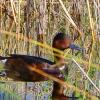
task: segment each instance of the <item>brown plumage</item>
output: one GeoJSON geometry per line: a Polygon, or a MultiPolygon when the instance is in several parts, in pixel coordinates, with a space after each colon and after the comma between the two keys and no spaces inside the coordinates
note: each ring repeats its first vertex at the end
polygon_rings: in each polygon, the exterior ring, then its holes
{"type": "MultiPolygon", "coordinates": [[[[61,73],[59,69],[60,66],[57,68],[52,69],[54,70],[49,70],[50,66],[51,65],[52,65],[59,62],[59,63],[63,63],[61,65],[63,66],[64,65],[64,61],[66,61],[61,57],[57,57],[59,56],[54,55],[55,61],[53,62],[50,61],[39,57],[23,55],[19,55],[15,54],[17,55],[10,55],[10,57],[0,57],[1,61],[3,59],[8,59],[5,64],[5,69],[7,69],[6,72],[8,77],[9,77],[15,80],[16,81],[32,81],[32,82],[48,80],[48,78],[44,77],[37,73],[30,70],[29,69],[27,65],[31,65],[46,72],[55,76],[61,79],[62,80],[64,80],[63,75],[61,77],[61,73]]],[[[72,42],[71,38],[67,35],[63,33],[58,33],[54,38],[52,44],[53,42],[52,47],[53,47],[60,50],[64,50],[68,48],[70,48],[70,46],[72,42]]],[[[54,84],[53,95],[52,95],[55,100],[67,100],[68,97],[63,95],[63,91],[64,89],[61,84],[60,84],[56,82],[54,82],[54,84]]],[[[67,71],[66,72],[66,76],[68,73],[68,69],[66,66],[63,70],[67,71]]],[[[62,54],[57,53],[60,55],[62,54]]],[[[55,51],[54,54],[56,53],[55,51]]]]}

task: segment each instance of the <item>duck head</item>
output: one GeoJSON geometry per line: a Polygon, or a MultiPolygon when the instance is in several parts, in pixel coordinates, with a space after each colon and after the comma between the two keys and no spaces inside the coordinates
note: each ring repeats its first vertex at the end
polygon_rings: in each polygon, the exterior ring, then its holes
{"type": "Polygon", "coordinates": [[[68,34],[62,33],[57,33],[53,40],[53,42],[52,46],[57,49],[62,50],[68,49],[69,48],[73,50],[76,50],[80,51],[84,50],[77,45],[73,44],[73,40],[72,39],[68,34]]]}

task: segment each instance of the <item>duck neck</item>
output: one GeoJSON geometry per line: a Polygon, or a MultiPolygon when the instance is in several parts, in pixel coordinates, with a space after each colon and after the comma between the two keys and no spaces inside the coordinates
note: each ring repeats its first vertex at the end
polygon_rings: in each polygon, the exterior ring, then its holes
{"type": "Polygon", "coordinates": [[[54,53],[54,62],[57,63],[64,63],[65,61],[65,60],[62,54],[54,53]]]}

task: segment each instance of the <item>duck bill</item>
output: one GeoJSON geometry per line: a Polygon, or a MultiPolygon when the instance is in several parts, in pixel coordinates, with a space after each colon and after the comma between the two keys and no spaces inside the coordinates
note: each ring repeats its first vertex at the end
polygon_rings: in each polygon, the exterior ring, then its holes
{"type": "Polygon", "coordinates": [[[83,48],[82,48],[77,45],[73,44],[72,43],[69,47],[70,49],[79,51],[83,51],[83,48]]]}

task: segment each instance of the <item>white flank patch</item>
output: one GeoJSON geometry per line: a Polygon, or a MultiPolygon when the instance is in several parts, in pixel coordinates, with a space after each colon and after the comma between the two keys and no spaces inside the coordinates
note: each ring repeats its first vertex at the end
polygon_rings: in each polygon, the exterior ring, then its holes
{"type": "Polygon", "coordinates": [[[63,70],[65,68],[65,64],[64,66],[59,67],[59,70],[63,70]]]}

